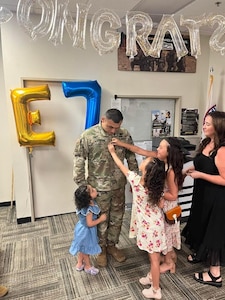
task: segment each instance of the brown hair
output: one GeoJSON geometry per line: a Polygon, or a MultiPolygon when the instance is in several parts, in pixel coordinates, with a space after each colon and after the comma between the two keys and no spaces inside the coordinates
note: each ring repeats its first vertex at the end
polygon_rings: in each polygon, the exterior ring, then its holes
{"type": "MultiPolygon", "coordinates": [[[[205,116],[211,116],[212,120],[212,124],[214,128],[215,131],[214,136],[214,147],[213,152],[217,150],[218,150],[219,147],[224,146],[225,146],[225,112],[219,111],[214,111],[209,113],[205,116]]],[[[209,137],[205,137],[207,138],[203,139],[199,146],[197,153],[201,153],[206,146],[211,140],[209,137]]]]}
{"type": "Polygon", "coordinates": [[[165,167],[164,162],[163,162],[156,158],[154,158],[146,165],[145,169],[146,171],[144,179],[144,183],[145,187],[148,191],[149,197],[149,202],[153,205],[158,205],[163,193],[165,181],[165,167]]]}
{"type": "Polygon", "coordinates": [[[183,153],[181,148],[181,144],[178,138],[174,137],[168,137],[164,139],[169,143],[167,144],[169,144],[167,148],[168,156],[167,158],[168,170],[165,171],[168,172],[168,171],[171,166],[173,170],[175,175],[175,182],[177,183],[179,191],[180,190],[182,189],[183,181],[184,178],[183,177],[182,171],[183,167],[183,153]]]}

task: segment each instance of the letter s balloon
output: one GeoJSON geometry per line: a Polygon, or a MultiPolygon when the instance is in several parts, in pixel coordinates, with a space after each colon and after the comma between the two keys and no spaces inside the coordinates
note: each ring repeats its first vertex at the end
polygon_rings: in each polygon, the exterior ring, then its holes
{"type": "Polygon", "coordinates": [[[33,101],[44,100],[50,100],[50,91],[47,84],[39,87],[27,88],[18,88],[11,91],[11,99],[13,107],[14,114],[19,144],[22,146],[31,147],[38,146],[55,145],[55,135],[53,131],[49,132],[37,133],[32,130],[32,124],[41,124],[40,111],[29,111],[29,102],[33,101]]]}
{"type": "Polygon", "coordinates": [[[87,100],[87,107],[86,118],[85,129],[86,129],[98,123],[99,121],[100,110],[101,94],[101,88],[97,81],[85,81],[81,82],[62,82],[63,91],[66,98],[67,97],[84,96],[87,100]]]}
{"type": "Polygon", "coordinates": [[[211,49],[216,51],[223,55],[225,54],[225,44],[224,40],[225,28],[225,16],[221,15],[216,15],[212,13],[207,17],[207,23],[209,23],[209,25],[213,26],[218,23],[218,27],[216,28],[215,29],[211,36],[209,40],[209,44],[211,49]]]}

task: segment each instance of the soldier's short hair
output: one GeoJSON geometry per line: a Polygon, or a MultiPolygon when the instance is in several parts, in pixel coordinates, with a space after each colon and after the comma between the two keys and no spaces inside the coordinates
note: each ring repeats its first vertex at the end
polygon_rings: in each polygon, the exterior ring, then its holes
{"type": "Polygon", "coordinates": [[[123,121],[123,116],[121,112],[122,111],[117,110],[119,109],[112,108],[112,109],[107,110],[105,114],[105,116],[107,119],[111,120],[115,123],[119,123],[119,122],[123,121]]]}

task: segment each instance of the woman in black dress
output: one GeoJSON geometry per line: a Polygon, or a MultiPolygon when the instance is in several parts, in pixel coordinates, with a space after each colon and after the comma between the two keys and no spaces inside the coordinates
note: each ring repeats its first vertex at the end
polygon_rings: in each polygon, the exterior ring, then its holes
{"type": "Polygon", "coordinates": [[[194,160],[194,167],[186,170],[186,174],[194,178],[194,186],[191,211],[187,224],[181,234],[186,238],[186,243],[190,245],[190,248],[194,250],[194,254],[188,256],[188,262],[193,263],[204,261],[209,264],[209,272],[194,273],[194,279],[198,282],[218,287],[222,287],[222,280],[220,271],[220,267],[225,264],[225,112],[215,111],[208,114],[205,119],[203,130],[206,137],[201,143],[197,154],[194,160]]]}

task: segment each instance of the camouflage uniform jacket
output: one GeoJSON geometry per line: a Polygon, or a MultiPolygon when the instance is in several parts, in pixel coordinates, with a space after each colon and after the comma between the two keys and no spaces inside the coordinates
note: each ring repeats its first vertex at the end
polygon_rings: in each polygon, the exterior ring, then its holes
{"type": "MultiPolygon", "coordinates": [[[[97,124],[83,132],[80,138],[76,141],[74,153],[74,161],[73,178],[77,185],[79,186],[83,184],[89,184],[94,187],[99,191],[108,191],[118,189],[125,186],[126,182],[127,182],[125,177],[114,162],[108,150],[108,144],[112,139],[114,137],[119,139],[124,142],[134,144],[128,130],[120,128],[114,136],[110,135],[102,129],[101,124],[97,124]],[[85,166],[87,160],[87,171],[85,166]],[[85,169],[87,174],[87,179],[85,175],[85,169]]],[[[121,161],[127,160],[129,169],[138,173],[138,165],[135,156],[135,154],[124,148],[116,146],[116,152],[121,161]]]]}

